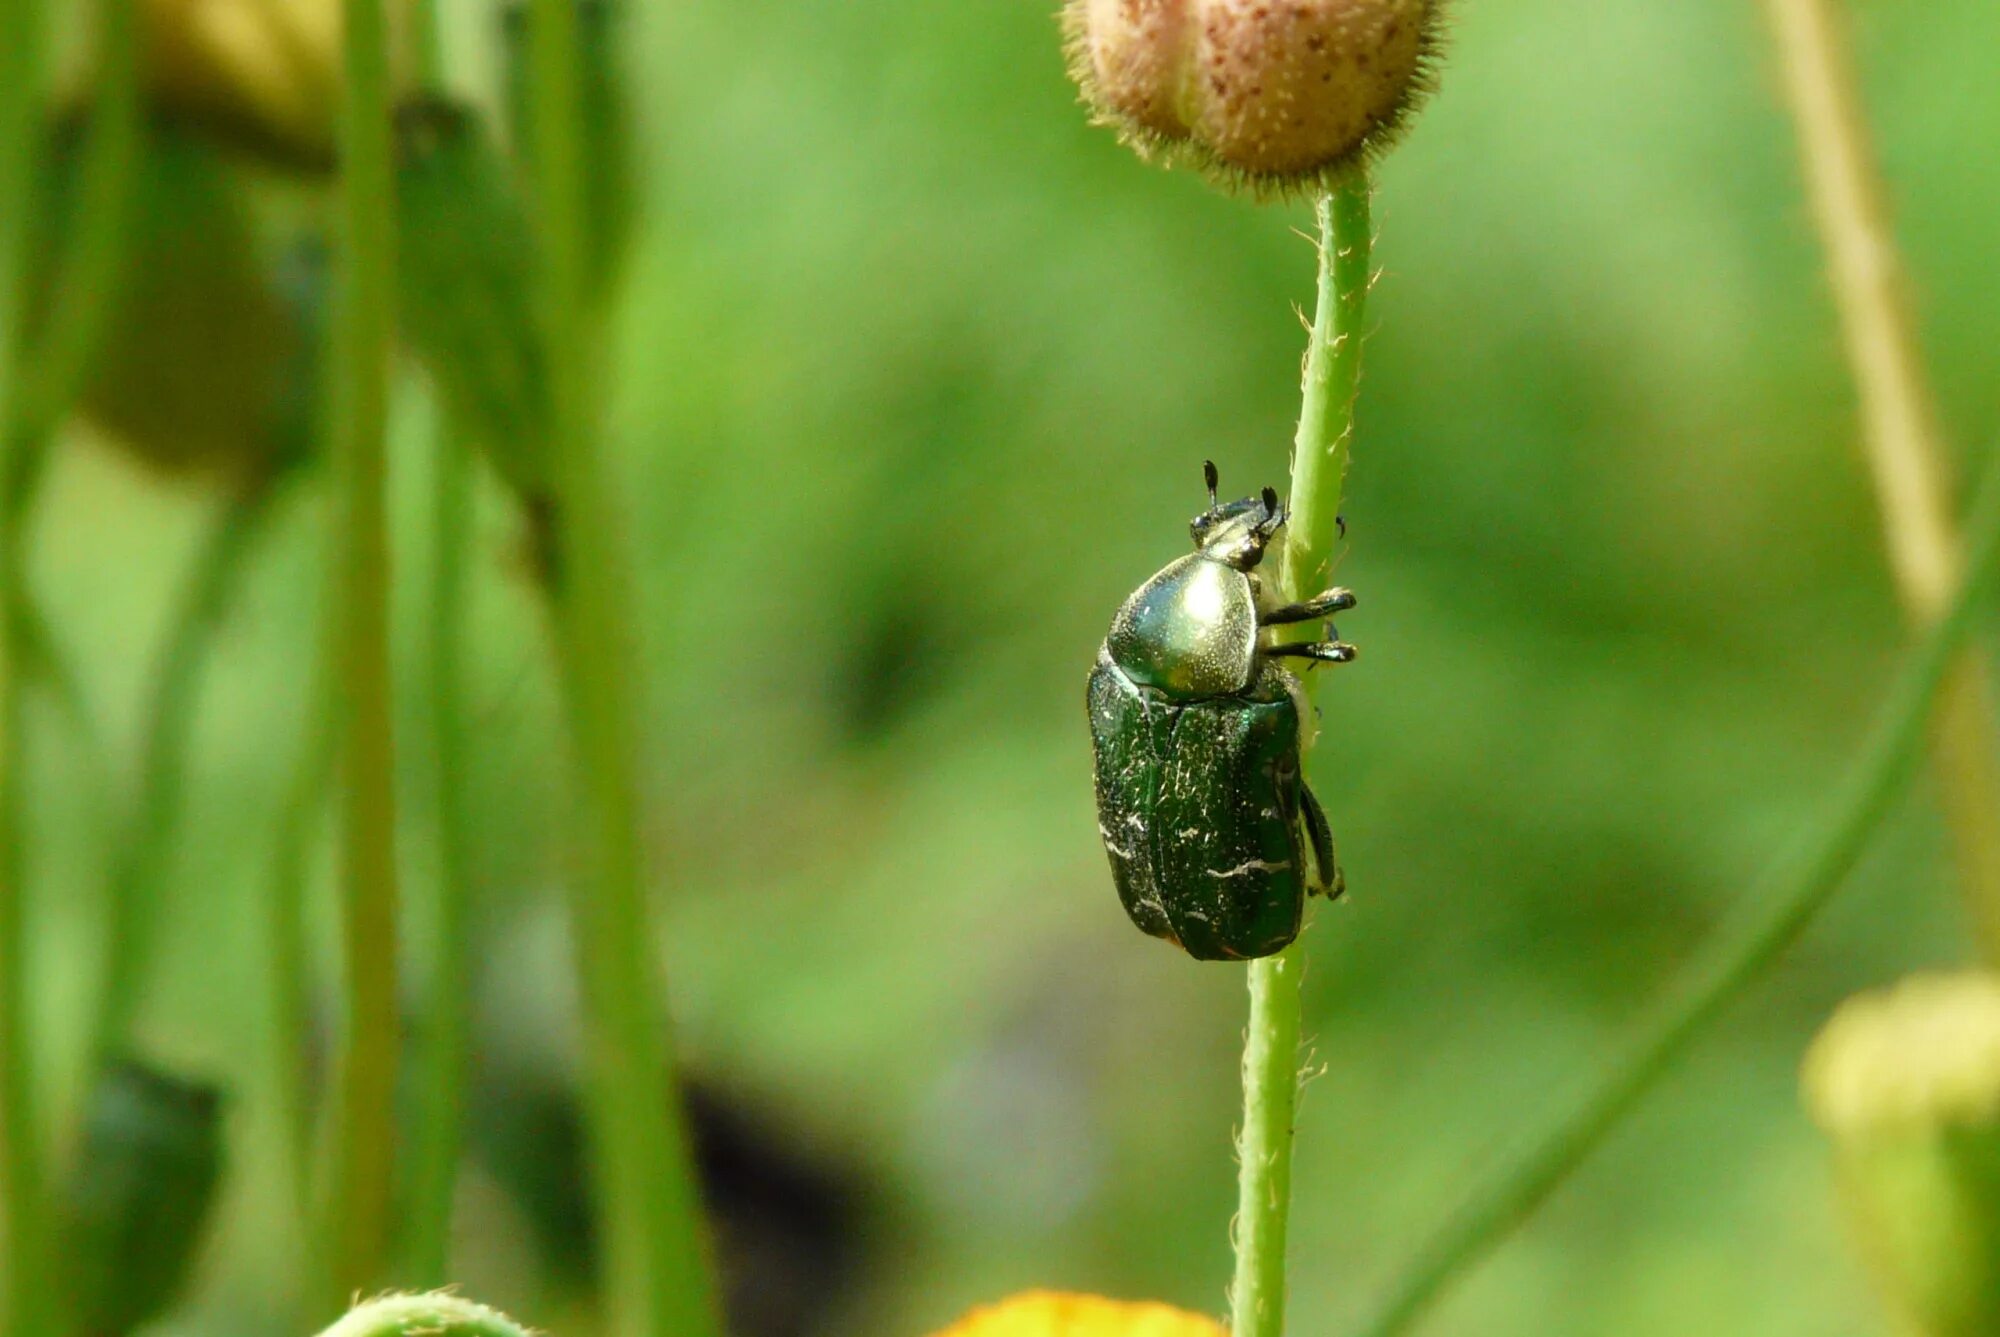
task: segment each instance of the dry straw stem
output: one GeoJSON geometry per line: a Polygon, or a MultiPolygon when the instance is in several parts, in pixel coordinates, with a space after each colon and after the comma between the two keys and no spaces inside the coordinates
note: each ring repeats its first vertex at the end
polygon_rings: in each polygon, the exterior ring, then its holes
{"type": "Polygon", "coordinates": [[[1095,123],[1110,127],[1143,159],[1195,168],[1221,188],[1261,198],[1319,197],[1366,170],[1396,143],[1435,86],[1444,22],[1445,0],[1068,0],[1061,17],[1071,71],[1095,123]]]}
{"type": "MultiPolygon", "coordinates": [[[[1946,501],[1944,449],[1918,343],[1904,269],[1890,220],[1881,172],[1873,150],[1838,0],[1767,0],[1815,218],[1824,248],[1863,416],[1863,434],[1882,514],[1890,562],[1902,602],[1913,624],[1926,625],[1936,617],[1957,577],[1958,543],[1946,501]]],[[[1989,962],[2000,963],[2000,762],[1983,658],[1969,651],[1946,683],[1932,754],[1955,843],[1962,886],[1979,940],[1989,962]]]]}

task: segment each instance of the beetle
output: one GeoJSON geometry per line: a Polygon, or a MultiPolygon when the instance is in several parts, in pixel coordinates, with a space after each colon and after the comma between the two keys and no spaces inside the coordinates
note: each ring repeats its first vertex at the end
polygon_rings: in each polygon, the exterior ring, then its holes
{"type": "Polygon", "coordinates": [[[1325,640],[1278,644],[1267,634],[1269,628],[1325,620],[1356,605],[1353,593],[1337,586],[1301,603],[1277,602],[1256,569],[1288,516],[1271,487],[1256,497],[1218,504],[1216,465],[1204,463],[1209,506],[1189,524],[1195,550],[1167,565],[1124,600],[1097,655],[1087,688],[1099,828],[1121,901],[1135,925],[1203,960],[1242,960],[1274,954],[1296,937],[1308,894],[1340,895],[1344,887],[1327,818],[1301,774],[1301,717],[1308,708],[1298,680],[1279,660],[1350,663],[1357,652],[1327,623],[1325,640]]]}

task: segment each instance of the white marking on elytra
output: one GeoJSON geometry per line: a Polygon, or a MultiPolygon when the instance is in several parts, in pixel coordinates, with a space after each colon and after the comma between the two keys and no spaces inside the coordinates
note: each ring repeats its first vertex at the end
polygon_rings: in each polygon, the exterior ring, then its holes
{"type": "Polygon", "coordinates": [[[1290,860],[1275,862],[1253,859],[1227,870],[1209,870],[1208,876],[1220,880],[1246,876],[1254,872],[1274,872],[1292,867],[1290,860]]]}

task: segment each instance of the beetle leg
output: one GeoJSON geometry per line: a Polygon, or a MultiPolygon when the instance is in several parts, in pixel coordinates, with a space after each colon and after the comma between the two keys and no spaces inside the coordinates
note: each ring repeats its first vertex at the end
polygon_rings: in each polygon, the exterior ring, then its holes
{"type": "Polygon", "coordinates": [[[1330,638],[1324,641],[1278,645],[1262,651],[1265,655],[1273,657],[1286,656],[1303,658],[1326,663],[1343,664],[1351,662],[1358,656],[1356,646],[1330,638]]]}
{"type": "Polygon", "coordinates": [[[1353,593],[1345,588],[1335,587],[1303,602],[1285,605],[1259,614],[1259,624],[1265,626],[1314,621],[1355,607],[1357,602],[1353,593]]]}
{"type": "Polygon", "coordinates": [[[1338,864],[1331,829],[1323,809],[1309,786],[1301,784],[1301,808],[1319,874],[1320,886],[1318,890],[1330,900],[1338,899],[1345,891],[1344,875],[1338,864]]]}

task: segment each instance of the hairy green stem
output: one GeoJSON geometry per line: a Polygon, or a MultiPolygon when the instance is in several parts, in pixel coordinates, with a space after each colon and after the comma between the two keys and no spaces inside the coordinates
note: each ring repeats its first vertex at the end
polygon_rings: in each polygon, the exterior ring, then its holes
{"type": "Polygon", "coordinates": [[[1528,1217],[1583,1161],[1734,998],[1772,966],[1833,895],[1921,761],[1927,725],[1956,657],[1983,616],[2000,575],[2000,454],[1996,454],[1969,519],[1966,575],[1944,614],[1902,669],[1863,748],[1820,818],[1789,853],[1774,863],[1703,947],[1602,1076],[1485,1180],[1398,1278],[1358,1332],[1373,1337],[1403,1333],[1451,1281],[1528,1217]]]}
{"type": "Polygon", "coordinates": [[[592,370],[597,352],[588,296],[590,234],[586,218],[578,15],[575,0],[535,0],[530,11],[530,75],[534,89],[532,131],[546,279],[541,314],[547,345],[552,461],[557,497],[555,573],[548,593],[577,783],[572,907],[583,1008],[585,1091],[610,1330],[622,1337],[713,1337],[719,1330],[718,1311],[659,978],[657,934],[647,902],[638,752],[641,735],[627,578],[600,448],[592,370]]]}
{"type": "MultiPolygon", "coordinates": [[[[1957,577],[1958,539],[1947,505],[1946,452],[1924,363],[1882,172],[1874,150],[1838,0],[1766,0],[1808,188],[1862,412],[1862,432],[1882,516],[1891,569],[1909,619],[1920,627],[1934,619],[1957,577]]],[[[2000,761],[1986,661],[1971,649],[1944,689],[1933,742],[1933,762],[1957,860],[1961,890],[1976,938],[1989,964],[2000,965],[2000,761]]]]}
{"type": "Polygon", "coordinates": [[[276,490],[275,476],[259,475],[244,483],[225,503],[199,555],[156,669],[144,723],[139,791],[121,848],[114,855],[109,896],[108,953],[92,1047],[100,1063],[129,1050],[137,1002],[151,967],[161,881],[169,855],[203,669],[216,631],[241,577],[251,546],[276,490]]]}
{"type": "Polygon", "coordinates": [[[322,1333],[320,1337],[531,1337],[528,1331],[497,1311],[450,1294],[387,1295],[360,1305],[322,1333]]]}
{"type": "Polygon", "coordinates": [[[390,98],[384,0],[344,0],[345,79],[340,115],[339,267],[332,347],[332,455],[339,483],[333,604],[340,772],[339,796],[344,976],[342,1043],[333,1126],[325,1300],[329,1307],[382,1281],[391,1249],[399,1018],[397,1012],[397,887],[389,629],[389,560],[385,505],[385,433],[395,295],[390,98]]]}
{"type": "MultiPolygon", "coordinates": [[[[1285,600],[1299,600],[1319,591],[1329,573],[1352,442],[1372,244],[1368,181],[1359,173],[1320,199],[1316,208],[1319,234],[1317,303],[1304,370],[1302,410],[1294,446],[1289,518],[1285,530],[1281,584],[1285,600]]],[[[1233,1337],[1276,1337],[1284,1331],[1293,1127],[1299,1080],[1302,950],[1296,942],[1277,955],[1252,962],[1248,971],[1250,1014],[1243,1058],[1244,1116],[1238,1149],[1239,1181],[1232,1315],[1233,1337]]],[[[1305,675],[1310,700],[1317,676],[1305,675]]]]}

